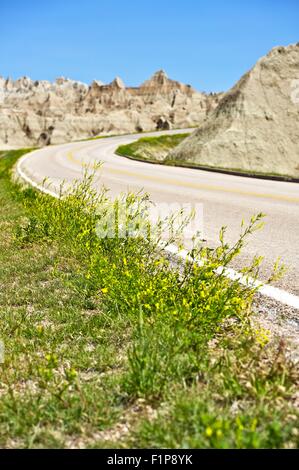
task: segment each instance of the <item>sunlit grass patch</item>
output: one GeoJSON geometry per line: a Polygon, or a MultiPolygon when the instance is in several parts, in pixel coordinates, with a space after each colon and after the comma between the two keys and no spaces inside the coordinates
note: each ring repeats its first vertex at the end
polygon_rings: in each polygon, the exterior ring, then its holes
{"type": "Polygon", "coordinates": [[[139,140],[127,145],[123,145],[119,147],[116,152],[119,155],[134,158],[138,160],[155,161],[161,161],[168,155],[170,151],[178,145],[191,134],[186,133],[182,134],[167,135],[155,137],[146,137],[139,139],[139,140]]]}

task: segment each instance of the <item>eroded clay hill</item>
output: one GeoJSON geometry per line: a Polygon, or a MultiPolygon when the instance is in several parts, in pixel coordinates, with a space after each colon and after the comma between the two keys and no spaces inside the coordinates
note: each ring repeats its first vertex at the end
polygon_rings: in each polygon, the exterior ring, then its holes
{"type": "Polygon", "coordinates": [[[127,88],[118,77],[109,86],[95,80],[89,87],[82,83],[62,78],[57,79],[55,83],[44,81],[33,81],[26,77],[14,81],[0,77],[0,148],[5,146],[18,147],[54,144],[106,134],[125,133],[194,126],[200,124],[217,104],[220,95],[199,93],[189,86],[169,79],[164,71],[160,71],[138,88],[127,88]]]}
{"type": "Polygon", "coordinates": [[[286,175],[299,178],[299,44],[286,47],[276,47],[267,55],[259,60],[255,66],[247,73],[241,79],[234,87],[223,96],[218,105],[208,116],[204,123],[187,139],[181,144],[166,158],[168,161],[185,162],[200,166],[205,166],[256,172],[286,175]]]}

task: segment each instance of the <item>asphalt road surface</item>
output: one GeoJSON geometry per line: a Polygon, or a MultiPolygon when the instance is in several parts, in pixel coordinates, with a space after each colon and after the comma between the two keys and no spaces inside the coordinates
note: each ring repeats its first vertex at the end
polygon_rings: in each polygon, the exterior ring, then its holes
{"type": "MultiPolygon", "coordinates": [[[[142,190],[150,195],[151,200],[157,203],[203,204],[204,237],[211,246],[216,246],[221,226],[227,226],[227,239],[231,244],[238,238],[242,219],[249,220],[252,215],[262,212],[266,214],[264,230],[254,233],[239,259],[233,267],[240,268],[256,254],[266,257],[260,275],[260,279],[266,279],[275,260],[279,257],[289,268],[287,274],[276,285],[291,293],[299,295],[299,184],[235,176],[193,169],[170,167],[139,162],[115,155],[116,148],[120,145],[132,142],[149,134],[121,136],[91,141],[79,142],[43,148],[28,155],[20,164],[22,171],[37,183],[42,183],[45,177],[52,183],[52,187],[58,188],[63,180],[70,183],[83,176],[83,165],[98,162],[104,162],[99,172],[98,186],[103,185],[110,190],[110,194],[114,197],[121,193],[142,190]]],[[[177,133],[180,131],[170,131],[170,133],[177,133]]]]}

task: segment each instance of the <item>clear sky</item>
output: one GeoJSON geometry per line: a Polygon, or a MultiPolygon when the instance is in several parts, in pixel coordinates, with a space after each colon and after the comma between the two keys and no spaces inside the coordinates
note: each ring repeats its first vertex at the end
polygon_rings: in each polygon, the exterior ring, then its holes
{"type": "Polygon", "coordinates": [[[299,0],[293,0],[92,0],[0,0],[0,75],[15,78],[26,75],[32,78],[53,80],[59,75],[90,83],[94,78],[108,83],[118,74],[127,85],[136,86],[148,78],[157,70],[163,68],[170,77],[191,84],[200,90],[217,91],[228,89],[263,55],[276,45],[286,45],[299,42],[299,0]]]}

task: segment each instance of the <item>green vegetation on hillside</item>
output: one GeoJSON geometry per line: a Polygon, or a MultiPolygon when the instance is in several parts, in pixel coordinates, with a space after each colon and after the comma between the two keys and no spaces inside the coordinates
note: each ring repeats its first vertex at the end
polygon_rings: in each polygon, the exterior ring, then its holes
{"type": "MultiPolygon", "coordinates": [[[[267,332],[250,324],[254,291],[213,272],[221,265],[226,265],[238,254],[247,238],[259,226],[261,215],[254,218],[247,228],[243,227],[240,239],[234,247],[227,246],[222,231],[218,248],[214,251],[200,246],[190,255],[200,255],[205,263],[201,267],[190,261],[176,267],[167,259],[154,238],[123,238],[117,230],[114,238],[98,238],[99,230],[104,229],[107,198],[105,193],[98,195],[91,188],[92,176],[88,176],[60,201],[28,188],[20,188],[10,181],[9,169],[23,152],[2,152],[0,160],[0,282],[1,338],[5,345],[5,362],[1,364],[0,395],[0,446],[5,447],[228,447],[298,447],[298,414],[295,401],[299,373],[285,357],[283,344],[269,344],[267,332]]],[[[122,200],[136,221],[141,209],[140,200],[132,194],[122,200]]],[[[258,268],[257,259],[247,271],[254,276],[258,268]]]]}
{"type": "Polygon", "coordinates": [[[116,152],[119,155],[133,158],[139,160],[144,160],[150,162],[159,162],[163,160],[168,154],[171,150],[181,143],[181,142],[191,134],[185,133],[186,134],[165,135],[157,137],[146,137],[139,139],[139,140],[127,145],[123,145],[119,147],[116,152]]]}

